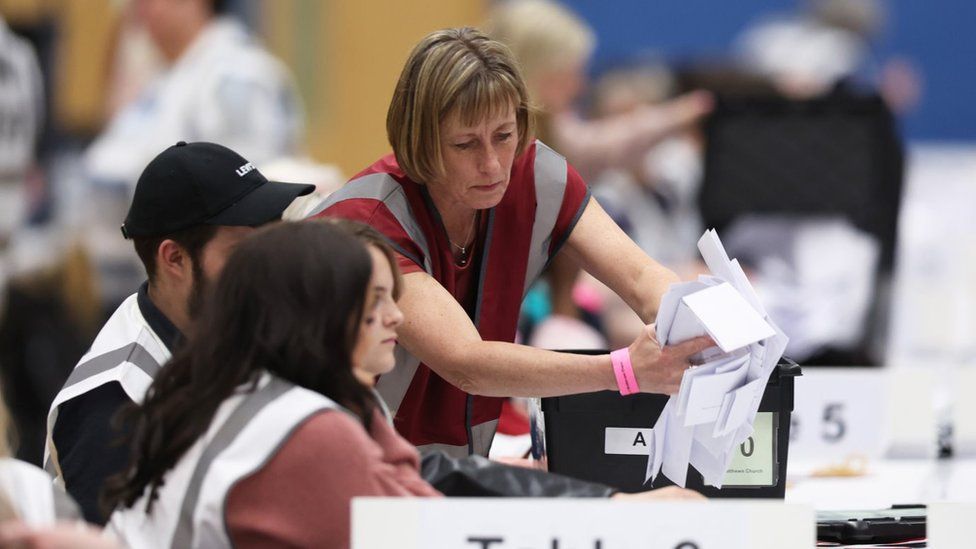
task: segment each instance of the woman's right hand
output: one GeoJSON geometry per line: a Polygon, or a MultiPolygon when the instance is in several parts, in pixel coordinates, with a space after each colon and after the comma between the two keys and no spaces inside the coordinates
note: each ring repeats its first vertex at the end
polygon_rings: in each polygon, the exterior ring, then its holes
{"type": "Polygon", "coordinates": [[[697,337],[678,344],[662,347],[657,339],[654,325],[646,325],[636,339],[629,347],[631,361],[638,384],[642,392],[665,394],[677,394],[684,371],[690,366],[689,357],[715,345],[714,341],[708,336],[697,337]]]}
{"type": "Polygon", "coordinates": [[[675,486],[669,486],[653,490],[635,493],[627,493],[619,492],[610,497],[613,499],[622,500],[688,500],[697,501],[708,500],[705,496],[695,491],[675,486]]]}

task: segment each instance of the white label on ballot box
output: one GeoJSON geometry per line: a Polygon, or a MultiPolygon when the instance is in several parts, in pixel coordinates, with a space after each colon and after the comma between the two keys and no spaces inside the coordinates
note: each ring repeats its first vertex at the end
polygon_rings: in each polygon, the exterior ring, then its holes
{"type": "MultiPolygon", "coordinates": [[[[738,447],[724,480],[723,486],[771,486],[776,484],[776,471],[775,450],[776,438],[774,412],[759,412],[754,423],[754,433],[738,447]]],[[[650,443],[653,439],[653,429],[625,428],[607,427],[605,431],[605,454],[647,456],[650,443]]]]}
{"type": "Polygon", "coordinates": [[[790,442],[790,460],[839,460],[851,455],[858,454],[867,457],[877,456],[883,453],[887,378],[880,368],[848,368],[805,368],[802,377],[797,378],[795,384],[795,403],[791,421],[790,442]]]}
{"type": "Polygon", "coordinates": [[[723,480],[723,487],[750,486],[774,486],[777,482],[778,465],[775,459],[776,443],[776,413],[768,412],[759,412],[756,416],[753,426],[754,430],[753,434],[738,447],[723,480]]]}
{"type": "Polygon", "coordinates": [[[428,498],[355,498],[352,504],[352,549],[418,549],[422,548],[497,549],[778,549],[790,547],[813,547],[815,543],[815,520],[811,507],[780,502],[733,500],[701,502],[675,501],[668,502],[533,498],[436,499],[428,498]]]}
{"type": "Polygon", "coordinates": [[[649,446],[653,440],[653,429],[623,428],[609,427],[605,429],[605,454],[624,455],[638,455],[647,456],[649,453],[649,446]]]}

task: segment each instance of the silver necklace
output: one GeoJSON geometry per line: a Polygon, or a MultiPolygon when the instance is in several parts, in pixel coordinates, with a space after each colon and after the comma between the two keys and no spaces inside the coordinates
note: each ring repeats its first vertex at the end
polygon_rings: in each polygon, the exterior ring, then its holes
{"type": "Polygon", "coordinates": [[[464,241],[466,245],[462,246],[455,243],[450,237],[449,233],[445,232],[450,245],[457,250],[456,259],[457,263],[461,266],[465,266],[468,262],[470,250],[473,244],[472,238],[476,227],[479,213],[476,212],[470,229],[467,236],[464,241]]]}

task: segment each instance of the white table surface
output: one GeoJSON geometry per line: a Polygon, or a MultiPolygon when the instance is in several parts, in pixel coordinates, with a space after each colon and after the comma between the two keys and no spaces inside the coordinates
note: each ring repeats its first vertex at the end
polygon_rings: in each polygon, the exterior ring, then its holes
{"type": "Polygon", "coordinates": [[[866,475],[856,477],[814,477],[808,474],[812,464],[790,463],[787,482],[786,501],[794,503],[807,503],[820,510],[875,509],[887,508],[896,504],[906,504],[942,502],[976,502],[976,459],[927,460],[923,459],[907,460],[875,460],[868,463],[866,475]]]}

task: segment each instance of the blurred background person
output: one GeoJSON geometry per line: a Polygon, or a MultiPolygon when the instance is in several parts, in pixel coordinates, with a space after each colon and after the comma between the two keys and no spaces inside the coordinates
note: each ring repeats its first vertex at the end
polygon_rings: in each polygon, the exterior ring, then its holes
{"type": "Polygon", "coordinates": [[[52,484],[50,478],[42,469],[11,457],[11,441],[16,439],[5,404],[0,398],[0,529],[17,524],[32,528],[53,526],[57,520],[76,521],[80,519],[80,513],[77,505],[62,489],[52,484]]]}
{"type": "Polygon", "coordinates": [[[43,87],[40,70],[35,52],[30,44],[12,32],[0,16],[0,111],[0,301],[3,297],[9,268],[6,255],[11,241],[16,233],[27,220],[29,206],[27,190],[28,173],[35,167],[36,148],[43,123],[44,106],[43,101],[43,87]]]}
{"type": "Polygon", "coordinates": [[[587,69],[596,43],[594,33],[585,22],[565,6],[551,0],[509,0],[496,4],[490,14],[486,32],[509,47],[519,62],[531,97],[537,109],[539,138],[567,157],[585,179],[589,180],[606,168],[640,163],[645,152],[668,135],[697,121],[711,110],[712,100],[706,92],[695,92],[655,105],[647,104],[621,116],[607,116],[597,120],[586,120],[580,114],[577,103],[587,87],[587,69]]]}
{"type": "MultiPolygon", "coordinates": [[[[39,276],[33,266],[49,253],[32,238],[31,217],[37,210],[41,179],[37,158],[37,151],[44,125],[44,90],[39,63],[32,45],[12,31],[0,15],[0,375],[4,394],[21,436],[22,445],[18,456],[36,464],[40,462],[39,448],[43,443],[43,409],[57,391],[56,385],[65,371],[56,357],[61,352],[70,353],[77,348],[72,334],[56,335],[42,343],[42,338],[35,338],[31,328],[54,325],[64,328],[63,316],[56,313],[58,307],[48,295],[58,291],[43,283],[49,278],[39,276]],[[27,346],[33,343],[47,348],[45,360],[29,360],[27,346]]],[[[60,277],[50,279],[60,282],[60,277]]]]}
{"type": "MultiPolygon", "coordinates": [[[[693,278],[701,269],[696,244],[704,230],[697,202],[702,174],[703,136],[697,124],[675,131],[647,150],[637,155],[638,161],[605,169],[591,181],[593,193],[614,220],[644,251],[670,267],[683,279],[693,278]]],[[[589,115],[595,119],[623,117],[647,107],[665,102],[676,93],[677,83],[671,69],[658,59],[642,58],[606,70],[596,80],[588,99],[589,115]]],[[[611,349],[640,331],[640,322],[621,300],[589,277],[583,276],[574,288],[574,301],[580,306],[599,313],[599,325],[611,349]]]]}
{"type": "Polygon", "coordinates": [[[84,154],[84,171],[91,189],[86,198],[86,242],[99,274],[101,298],[109,310],[138,285],[141,274],[132,251],[114,236],[142,167],[159,151],[177,141],[210,141],[230,147],[257,165],[279,157],[296,155],[303,150],[303,109],[288,70],[259,44],[241,22],[224,14],[225,0],[133,0],[127,5],[162,59],[162,70],[126,105],[121,107],[84,154]]]}
{"type": "MultiPolygon", "coordinates": [[[[702,139],[697,125],[691,125],[673,132],[658,144],[638,155],[638,162],[605,169],[592,180],[593,192],[605,209],[645,252],[661,261],[681,274],[684,266],[697,259],[696,243],[703,230],[697,208],[697,193],[702,173],[701,159],[702,139]]],[[[591,117],[601,119],[624,117],[649,105],[659,105],[675,95],[676,82],[670,68],[659,60],[644,59],[616,66],[602,73],[596,80],[589,95],[588,110],[591,117]]]]}
{"type": "Polygon", "coordinates": [[[824,95],[839,84],[853,85],[877,89],[895,112],[905,112],[914,108],[921,96],[921,78],[914,65],[899,55],[880,61],[872,53],[887,22],[887,11],[884,3],[878,0],[802,0],[795,12],[765,14],[745,28],[733,45],[737,58],[747,69],[770,78],[783,94],[796,98],[809,98],[824,95]]]}
{"type": "MultiPolygon", "coordinates": [[[[587,23],[562,4],[549,0],[511,0],[497,3],[490,14],[486,32],[511,48],[522,69],[530,95],[537,109],[538,137],[566,157],[591,185],[609,170],[630,173],[643,171],[649,151],[666,139],[694,124],[711,110],[711,96],[704,92],[691,92],[675,98],[657,97],[655,101],[632,102],[627,108],[605,109],[597,115],[584,118],[579,103],[587,88],[587,69],[596,44],[595,35],[587,23]]],[[[544,286],[535,288],[523,327],[533,333],[528,334],[530,345],[547,348],[608,348],[604,333],[600,333],[604,303],[602,285],[590,278],[585,286],[575,290],[580,268],[560,255],[552,261],[547,273],[548,294],[544,286]],[[590,324],[583,322],[581,306],[589,314],[590,324]]],[[[605,298],[620,305],[630,327],[626,333],[615,334],[615,343],[632,339],[640,329],[640,320],[618,301],[608,294],[605,298]]],[[[655,235],[661,241],[671,239],[671,234],[655,235]]]]}

